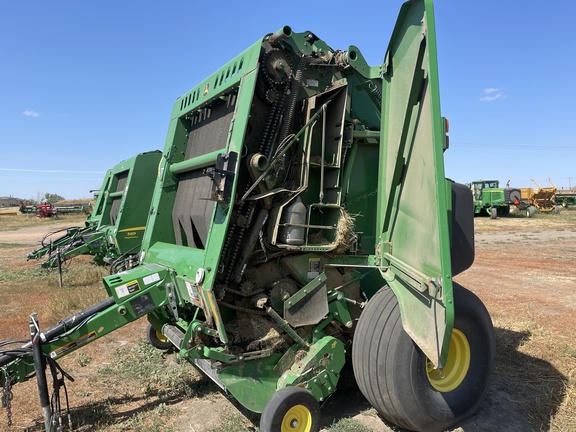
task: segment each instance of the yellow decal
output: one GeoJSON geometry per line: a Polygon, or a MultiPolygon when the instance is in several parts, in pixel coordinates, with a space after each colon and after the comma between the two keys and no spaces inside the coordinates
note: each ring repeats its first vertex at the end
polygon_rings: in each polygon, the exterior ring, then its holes
{"type": "MultiPolygon", "coordinates": [[[[138,227],[134,227],[128,228],[121,230],[120,230],[117,232],[141,231],[145,230],[146,227],[145,226],[142,226],[138,227]]],[[[129,235],[131,234],[130,232],[129,235]]],[[[135,235],[134,233],[133,235],[135,235]]]]}
{"type": "Polygon", "coordinates": [[[132,294],[140,290],[139,283],[138,285],[138,280],[132,280],[134,281],[126,282],[128,283],[116,287],[115,290],[118,298],[122,298],[132,294]]]}
{"type": "Polygon", "coordinates": [[[50,352],[50,357],[55,358],[60,356],[71,350],[75,349],[82,345],[88,343],[92,339],[97,337],[96,331],[92,331],[87,334],[54,350],[54,351],[50,352]]]}

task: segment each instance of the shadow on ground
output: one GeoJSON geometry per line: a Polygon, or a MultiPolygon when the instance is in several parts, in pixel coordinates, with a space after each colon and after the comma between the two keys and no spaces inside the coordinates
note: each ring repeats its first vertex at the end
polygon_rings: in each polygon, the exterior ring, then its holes
{"type": "MultiPolygon", "coordinates": [[[[451,430],[457,432],[479,432],[501,430],[509,432],[550,431],[553,427],[552,421],[566,395],[567,378],[548,362],[522,353],[518,350],[532,335],[528,332],[519,332],[496,327],[497,357],[494,379],[487,395],[480,408],[473,416],[451,430]]],[[[322,406],[321,429],[328,430],[332,424],[343,418],[354,418],[379,432],[390,431],[402,432],[406,430],[397,427],[379,417],[361,393],[355,382],[350,361],[343,371],[336,393],[322,406]]],[[[161,404],[176,408],[186,397],[181,394],[161,397],[153,401],[142,403],[141,398],[114,398],[86,404],[73,410],[73,419],[82,419],[79,425],[83,432],[99,430],[103,425],[115,424],[119,426],[135,415],[151,411],[161,404]],[[137,404],[138,408],[115,413],[114,405],[137,404]]],[[[201,397],[219,388],[205,377],[190,388],[195,397],[201,397]]],[[[248,430],[256,430],[259,420],[259,416],[246,410],[233,399],[228,400],[254,425],[248,430]]],[[[41,426],[38,422],[31,430],[41,430],[41,426]]]]}

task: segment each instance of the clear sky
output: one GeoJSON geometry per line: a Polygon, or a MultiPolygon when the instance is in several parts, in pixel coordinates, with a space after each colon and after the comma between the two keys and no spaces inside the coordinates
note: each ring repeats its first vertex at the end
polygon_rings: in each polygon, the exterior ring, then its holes
{"type": "MultiPolygon", "coordinates": [[[[0,0],[0,196],[35,198],[44,193],[56,193],[68,199],[90,197],[90,190],[99,188],[106,170],[137,153],[163,148],[173,101],[264,35],[289,24],[297,32],[311,30],[335,49],[346,49],[350,45],[358,46],[371,66],[381,63],[402,1],[391,0],[368,3],[329,1],[278,3],[258,1],[135,1],[131,0],[59,1],[0,0]]],[[[450,119],[451,146],[445,157],[447,177],[463,183],[479,179],[497,179],[516,187],[533,187],[532,178],[546,188],[549,177],[558,188],[576,187],[576,32],[574,25],[576,2],[563,0],[553,2],[509,0],[460,1],[438,0],[435,5],[438,42],[442,114],[450,119]]]]}

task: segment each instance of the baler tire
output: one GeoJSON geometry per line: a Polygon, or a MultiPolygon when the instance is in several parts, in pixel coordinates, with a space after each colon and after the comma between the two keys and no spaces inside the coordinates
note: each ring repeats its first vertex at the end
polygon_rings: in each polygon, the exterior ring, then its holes
{"type": "Polygon", "coordinates": [[[531,206],[529,206],[527,210],[527,217],[532,218],[536,212],[536,211],[535,207],[531,206]]]}
{"type": "Polygon", "coordinates": [[[161,350],[166,351],[170,350],[174,347],[170,340],[163,335],[159,332],[150,324],[148,324],[146,332],[147,339],[150,344],[154,347],[161,350]]]}
{"type": "Polygon", "coordinates": [[[497,208],[493,207],[490,210],[490,218],[492,219],[496,219],[498,215],[498,211],[497,208]]]}
{"type": "MultiPolygon", "coordinates": [[[[377,292],[370,300],[360,317],[353,341],[352,358],[354,372],[359,389],[376,410],[386,419],[406,429],[418,431],[442,431],[472,415],[478,408],[488,389],[495,358],[495,337],[491,319],[483,303],[471,292],[454,283],[455,324],[452,338],[466,341],[465,353],[456,355],[456,364],[465,364],[462,374],[450,386],[440,391],[431,384],[434,379],[442,383],[440,378],[429,378],[428,359],[403,329],[398,302],[392,290],[386,287],[377,292]],[[467,365],[461,357],[470,360],[467,365]]],[[[450,352],[445,371],[449,377],[450,352]]]]}
{"type": "Polygon", "coordinates": [[[313,395],[307,390],[301,387],[297,387],[289,386],[281,389],[274,393],[265,406],[261,416],[259,428],[261,432],[318,432],[320,428],[320,405],[313,395]]]}

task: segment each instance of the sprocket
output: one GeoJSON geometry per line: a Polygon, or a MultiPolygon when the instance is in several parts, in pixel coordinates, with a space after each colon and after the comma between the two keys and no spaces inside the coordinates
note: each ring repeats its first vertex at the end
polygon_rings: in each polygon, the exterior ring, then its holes
{"type": "Polygon", "coordinates": [[[262,65],[263,67],[263,71],[268,81],[276,86],[284,84],[289,81],[292,76],[292,68],[290,60],[280,49],[274,48],[265,53],[262,65]]]}

